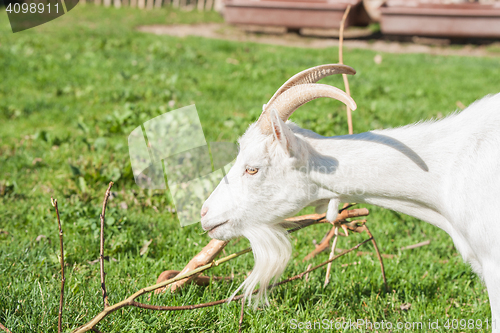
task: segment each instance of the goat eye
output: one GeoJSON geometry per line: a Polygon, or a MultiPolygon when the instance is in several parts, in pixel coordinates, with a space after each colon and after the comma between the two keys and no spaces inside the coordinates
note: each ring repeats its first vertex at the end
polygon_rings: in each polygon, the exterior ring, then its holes
{"type": "Polygon", "coordinates": [[[254,168],[254,167],[247,166],[246,168],[246,172],[251,175],[253,175],[257,173],[258,172],[258,168],[254,168]]]}

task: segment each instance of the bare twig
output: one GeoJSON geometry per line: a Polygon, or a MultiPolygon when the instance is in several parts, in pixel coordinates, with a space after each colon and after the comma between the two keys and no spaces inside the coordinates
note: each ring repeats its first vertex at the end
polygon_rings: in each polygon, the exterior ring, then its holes
{"type": "MultiPolygon", "coordinates": [[[[338,238],[338,226],[336,226],[334,227],[334,231],[335,237],[332,246],[330,254],[329,259],[333,258],[335,251],[336,246],[338,238]]],[[[324,287],[326,287],[328,285],[331,268],[332,263],[330,261],[327,266],[326,276],[325,278],[324,287]]]]}
{"type": "Polygon", "coordinates": [[[379,250],[376,242],[368,227],[364,222],[363,225],[363,226],[366,231],[371,238],[372,240],[372,244],[374,245],[376,253],[380,263],[383,280],[386,293],[387,292],[389,292],[389,288],[387,284],[386,276],[385,271],[383,260],[379,250]]]}
{"type": "Polygon", "coordinates": [[[241,300],[241,309],[239,322],[239,326],[238,333],[240,333],[242,332],[242,328],[244,313],[245,300],[243,297],[241,300]]]}
{"type": "MultiPolygon", "coordinates": [[[[309,278],[309,274],[307,273],[305,277],[305,281],[308,282],[309,278]]],[[[309,270],[311,268],[312,264],[310,264],[308,265],[306,270],[309,270]]]]}
{"type": "MultiPolygon", "coordinates": [[[[321,223],[325,223],[329,222],[325,218],[325,214],[312,214],[308,215],[286,219],[284,222],[280,223],[281,226],[286,227],[294,227],[288,231],[293,232],[314,224],[321,223]],[[306,218],[300,221],[300,219],[298,219],[302,217],[306,218]]],[[[369,215],[369,210],[365,208],[360,208],[362,209],[342,210],[340,211],[336,219],[333,223],[339,223],[343,221],[348,218],[351,218],[369,215]]]]}
{"type": "MultiPolygon", "coordinates": [[[[351,8],[351,5],[348,5],[345,11],[342,19],[340,24],[339,39],[339,63],[343,65],[343,40],[344,28],[345,22],[347,18],[351,8]]],[[[353,134],[353,130],[352,115],[351,109],[347,106],[346,106],[348,122],[348,128],[349,134],[353,134]]],[[[348,79],[346,74],[342,74],[343,79],[345,87],[346,92],[350,97],[350,91],[348,79]]]]}
{"type": "MultiPolygon", "coordinates": [[[[224,303],[236,301],[245,297],[241,294],[229,299],[230,298],[204,303],[191,305],[179,306],[162,306],[146,304],[134,301],[130,302],[127,306],[132,306],[147,309],[153,310],[168,311],[176,311],[191,310],[219,305],[224,303]]],[[[362,245],[366,243],[372,239],[369,238],[349,249],[345,250],[341,253],[330,259],[312,268],[309,268],[305,271],[299,274],[286,279],[272,285],[268,286],[268,290],[295,280],[300,279],[309,273],[326,265],[329,263],[334,261],[340,257],[357,249],[362,245]]],[[[80,330],[75,330],[73,333],[80,332],[80,330]]],[[[259,290],[257,289],[251,294],[254,294],[259,290]]],[[[81,332],[85,332],[89,329],[86,330],[81,332]]],[[[114,307],[115,305],[111,306],[114,307]]]]}
{"type": "MultiPolygon", "coordinates": [[[[157,284],[143,288],[122,301],[106,308],[86,324],[73,331],[75,333],[86,332],[90,330],[99,322],[109,314],[121,308],[129,306],[133,306],[147,309],[175,311],[180,310],[188,310],[202,307],[211,306],[224,303],[228,299],[204,304],[200,304],[177,307],[164,306],[160,306],[144,304],[135,301],[136,298],[147,293],[195,275],[213,267],[233,259],[243,254],[250,252],[252,248],[248,248],[192,270],[184,274],[180,274],[175,277],[157,284]]],[[[371,239],[368,239],[350,249],[345,251],[329,260],[310,269],[298,275],[285,280],[271,286],[273,287],[301,278],[306,274],[327,264],[335,260],[339,257],[354,250],[371,239]]],[[[340,215],[347,216],[352,215],[353,211],[343,211],[340,215]]],[[[244,295],[240,295],[233,298],[232,301],[239,300],[244,295]]],[[[364,209],[357,210],[362,211],[368,215],[368,210],[364,209]]],[[[357,216],[359,212],[353,214],[357,216]]]]}
{"type": "Polygon", "coordinates": [[[105,215],[106,207],[110,193],[111,187],[113,186],[113,182],[110,182],[104,197],[102,207],[102,211],[100,215],[100,224],[101,222],[100,231],[100,269],[101,287],[102,291],[104,308],[109,306],[108,296],[105,285],[104,259],[104,229],[105,215]]]}
{"type": "MultiPolygon", "coordinates": [[[[381,254],[382,258],[391,259],[395,258],[398,255],[392,254],[385,254],[383,253],[381,254]]],[[[357,254],[358,256],[369,255],[376,255],[376,253],[370,252],[358,251],[357,254]]]]}
{"type": "Polygon", "coordinates": [[[1,329],[8,333],[12,333],[11,331],[2,324],[0,322],[0,329],[1,329]]]}
{"type": "Polygon", "coordinates": [[[413,249],[424,246],[429,245],[431,242],[431,240],[427,240],[419,243],[404,247],[401,248],[401,250],[408,250],[413,249]]]}
{"type": "Polygon", "coordinates": [[[93,328],[96,324],[109,314],[121,308],[128,306],[136,306],[135,299],[140,296],[153,291],[159,288],[166,286],[175,282],[197,274],[201,272],[228,261],[251,251],[251,247],[217,260],[186,273],[160,283],[143,288],[133,294],[124,300],[108,307],[107,307],[89,322],[73,331],[73,333],[82,332],[86,332],[93,328]]]}
{"type": "MultiPolygon", "coordinates": [[[[335,250],[338,239],[339,234],[339,230],[338,229],[339,225],[338,224],[334,224],[333,231],[334,229],[334,240],[329,257],[331,259],[335,254],[335,250]]],[[[330,262],[327,266],[327,269],[324,283],[324,287],[325,287],[329,284],[329,280],[331,268],[332,264],[330,262]]],[[[345,202],[343,209],[344,211],[349,205],[349,204],[345,202]]],[[[347,236],[347,234],[348,234],[345,226],[343,226],[347,236]]],[[[329,245],[329,241],[328,239],[328,243],[329,245]]],[[[330,234],[331,233],[327,234],[330,235],[330,234]]]]}
{"type": "MultiPolygon", "coordinates": [[[[367,216],[369,213],[368,209],[364,208],[360,208],[362,209],[344,210],[338,214],[337,219],[332,224],[337,224],[342,223],[346,219],[356,217],[363,216],[367,216]]],[[[330,240],[332,239],[335,234],[335,227],[330,230],[330,231],[323,241],[308,255],[302,261],[306,261],[311,259],[323,251],[328,248],[330,240]]],[[[321,221],[326,222],[326,220],[319,220],[315,223],[320,223],[321,221]]],[[[355,231],[355,229],[347,227],[351,230],[355,231]]],[[[302,223],[298,222],[296,223],[300,225],[302,223]]]]}
{"type": "Polygon", "coordinates": [[[373,238],[368,238],[355,246],[347,250],[346,250],[330,259],[303,272],[297,275],[279,282],[271,286],[272,287],[278,286],[291,281],[301,278],[306,274],[317,269],[326,265],[329,263],[334,261],[340,257],[357,249],[362,245],[363,245],[372,239],[373,238]]]}
{"type": "MultiPolygon", "coordinates": [[[[230,280],[233,278],[231,277],[205,276],[201,276],[197,275],[199,276],[194,276],[192,277],[193,282],[200,286],[205,286],[209,284],[211,280],[217,281],[226,280],[230,280]]],[[[185,274],[177,270],[169,270],[162,272],[158,278],[157,283],[170,279],[180,274],[185,274]]],[[[163,290],[161,289],[157,289],[154,293],[159,293],[156,291],[163,290]]],[[[191,278],[187,278],[189,279],[184,279],[186,280],[191,279],[191,278]]]]}
{"type": "Polygon", "coordinates": [[[64,299],[64,287],[65,283],[64,264],[64,254],[63,237],[63,233],[58,206],[57,199],[53,199],[51,196],[51,202],[56,212],[59,230],[60,247],[60,251],[61,259],[60,257],[61,269],[61,280],[60,301],[58,315],[58,333],[62,332],[62,318],[64,299]]]}

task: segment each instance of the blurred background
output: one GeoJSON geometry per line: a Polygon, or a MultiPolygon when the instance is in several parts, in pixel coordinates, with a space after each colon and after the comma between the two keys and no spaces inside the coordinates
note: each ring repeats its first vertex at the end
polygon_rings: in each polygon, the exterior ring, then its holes
{"type": "MultiPolygon", "coordinates": [[[[55,332],[59,299],[58,229],[50,197],[58,198],[65,239],[66,291],[63,325],[66,332],[84,323],[100,311],[99,248],[99,216],[103,197],[109,181],[115,181],[106,213],[105,245],[107,288],[112,305],[142,287],[153,284],[161,271],[182,268],[210,240],[198,224],[180,228],[170,191],[141,189],[134,182],[126,139],[133,129],[156,116],[195,103],[207,142],[234,142],[260,114],[262,107],[287,78],[308,67],[339,61],[339,22],[349,4],[351,8],[345,30],[344,63],[356,68],[357,74],[349,78],[351,93],[359,107],[353,114],[354,133],[398,126],[422,120],[440,119],[486,95],[500,92],[500,9],[498,1],[284,1],[92,0],[75,3],[64,3],[69,12],[44,24],[13,34],[4,3],[0,17],[0,290],[0,322],[15,332],[55,332]]],[[[276,289],[271,296],[271,307],[255,310],[245,309],[244,332],[280,332],[288,330],[290,321],[368,319],[375,321],[415,321],[448,318],[471,318],[485,322],[491,315],[483,284],[457,254],[449,235],[427,224],[402,214],[365,205],[371,212],[367,221],[384,255],[390,293],[385,293],[372,247],[342,258],[335,264],[330,284],[323,289],[324,271],[311,272],[308,282],[300,281],[276,289]],[[401,250],[405,246],[429,240],[431,244],[414,250],[401,250]]],[[[239,303],[183,312],[156,312],[127,308],[108,317],[97,327],[104,332],[231,332],[238,331],[239,303]]],[[[234,278],[229,282],[214,282],[207,287],[191,285],[178,293],[152,296],[151,304],[182,305],[207,302],[229,296],[252,269],[253,259],[249,254],[211,270],[209,274],[234,278]]],[[[347,134],[347,118],[343,104],[321,98],[305,105],[291,117],[296,124],[327,136],[347,134]]],[[[301,273],[310,262],[301,262],[330,228],[318,226],[291,235],[294,255],[284,276],[301,273]]],[[[361,241],[363,234],[340,239],[338,247],[347,248],[361,241]]],[[[245,239],[237,239],[225,248],[228,254],[249,246],[245,239]]],[[[344,88],[341,77],[327,77],[322,82],[344,88]]],[[[321,253],[312,264],[325,261],[329,253],[321,253]]],[[[310,207],[300,213],[312,213],[310,207]]]]}

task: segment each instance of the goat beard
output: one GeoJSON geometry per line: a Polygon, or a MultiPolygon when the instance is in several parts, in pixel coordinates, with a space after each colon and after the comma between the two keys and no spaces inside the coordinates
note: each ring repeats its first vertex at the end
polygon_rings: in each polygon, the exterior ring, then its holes
{"type": "Polygon", "coordinates": [[[291,256],[292,248],[287,232],[284,228],[276,224],[264,225],[258,225],[253,225],[243,231],[243,236],[249,240],[254,254],[254,267],[251,273],[239,288],[232,294],[231,299],[236,295],[239,290],[243,288],[245,300],[247,298],[250,306],[254,289],[259,285],[259,289],[255,298],[254,308],[262,301],[269,306],[267,295],[268,287],[272,280],[278,279],[284,271],[291,256]]]}

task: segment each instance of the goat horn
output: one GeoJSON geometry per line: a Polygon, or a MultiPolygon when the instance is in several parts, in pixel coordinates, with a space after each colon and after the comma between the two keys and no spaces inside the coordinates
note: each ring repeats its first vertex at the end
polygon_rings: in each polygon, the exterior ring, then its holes
{"type": "Polygon", "coordinates": [[[335,87],[323,84],[310,83],[291,87],[278,96],[273,102],[272,105],[268,105],[258,121],[263,134],[268,134],[272,133],[271,123],[269,117],[269,110],[275,108],[279,116],[283,121],[287,121],[291,114],[299,107],[308,102],[318,98],[325,97],[333,98],[342,102],[348,106],[353,110],[357,108],[356,104],[352,98],[343,91],[335,87]]]}
{"type": "Polygon", "coordinates": [[[336,74],[349,74],[353,75],[357,72],[351,67],[346,65],[340,64],[327,64],[310,68],[298,73],[293,76],[288,80],[279,88],[266,105],[265,109],[273,103],[275,99],[285,91],[294,86],[298,85],[311,83],[315,83],[325,77],[336,74]]]}

